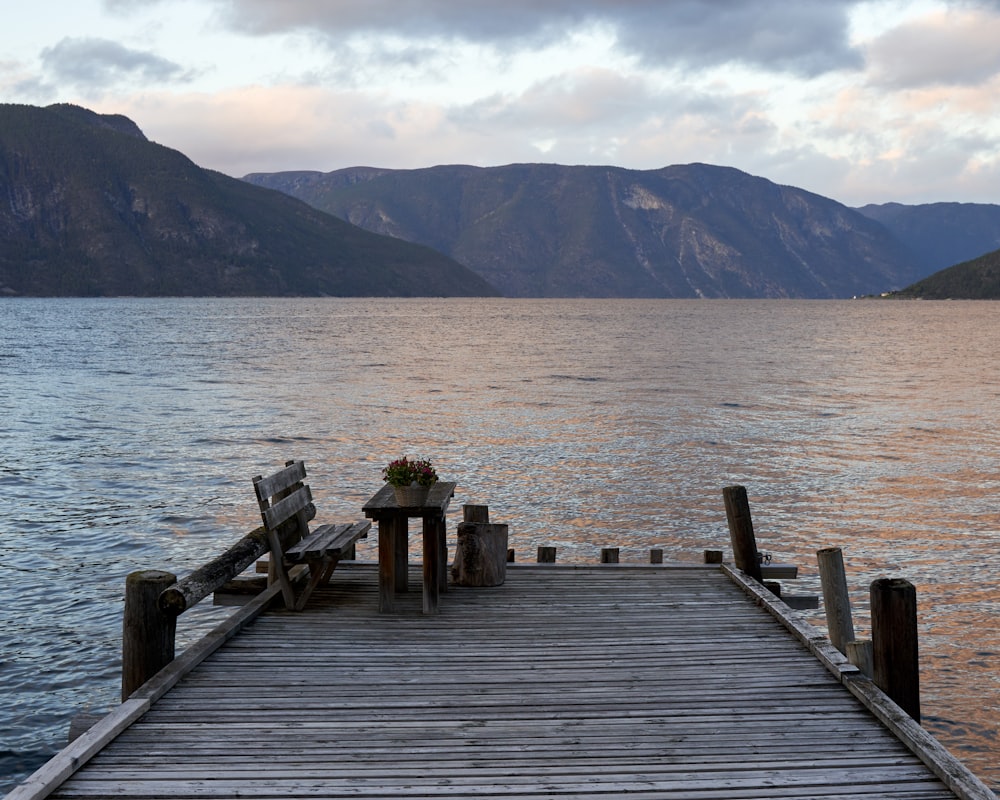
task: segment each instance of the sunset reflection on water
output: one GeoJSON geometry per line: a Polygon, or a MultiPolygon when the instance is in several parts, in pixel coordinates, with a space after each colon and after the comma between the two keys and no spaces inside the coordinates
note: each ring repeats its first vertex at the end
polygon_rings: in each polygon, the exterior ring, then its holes
{"type": "MultiPolygon", "coordinates": [[[[91,667],[103,683],[80,685],[49,709],[45,696],[21,698],[41,704],[47,732],[96,695],[113,696],[122,581],[133,568],[168,568],[183,575],[258,524],[250,478],[296,457],[306,461],[316,502],[325,519],[357,518],[388,460],[404,454],[431,457],[444,478],[459,481],[453,516],[463,503],[489,504],[492,519],[507,523],[518,560],[533,560],[538,545],[556,545],[560,562],[596,562],[601,547],[620,546],[622,561],[648,561],[650,547],[664,548],[666,560],[699,561],[705,548],[730,551],[721,489],[733,483],[747,486],[760,548],[799,566],[800,580],[786,583],[788,593],[819,594],[817,549],[842,547],[859,636],[869,629],[867,588],[876,577],[905,577],[916,585],[919,602],[924,725],[994,786],[1000,786],[1000,661],[1000,510],[1000,435],[996,418],[1000,389],[996,350],[1000,306],[988,303],[732,301],[281,300],[15,301],[11,327],[1,329],[11,379],[0,390],[14,420],[6,438],[11,458],[0,481],[13,503],[12,530],[51,537],[52,585],[40,595],[28,568],[39,556],[31,538],[3,540],[3,584],[26,654],[9,662],[33,674],[65,632],[57,621],[95,631],[91,667]],[[74,621],[74,606],[92,605],[74,621]]],[[[199,608],[181,637],[195,635],[199,618],[227,612],[199,608]]],[[[61,685],[73,665],[58,665],[48,679],[61,685]]],[[[358,551],[374,559],[374,535],[358,551]]],[[[824,627],[821,610],[805,617],[824,627]]]]}

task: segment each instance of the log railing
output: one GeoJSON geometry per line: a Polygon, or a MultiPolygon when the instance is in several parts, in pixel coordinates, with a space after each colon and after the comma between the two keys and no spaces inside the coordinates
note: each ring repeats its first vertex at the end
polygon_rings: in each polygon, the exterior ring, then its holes
{"type": "Polygon", "coordinates": [[[222,554],[202,566],[180,581],[172,573],[156,570],[142,570],[129,574],[126,581],[122,652],[122,698],[123,702],[138,688],[174,659],[177,618],[181,614],[237,576],[270,549],[263,527],[259,527],[245,536],[222,554]]]}

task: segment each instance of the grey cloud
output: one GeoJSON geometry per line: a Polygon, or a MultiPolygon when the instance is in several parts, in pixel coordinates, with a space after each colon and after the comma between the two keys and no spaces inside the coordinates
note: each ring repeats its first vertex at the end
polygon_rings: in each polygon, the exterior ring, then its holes
{"type": "Polygon", "coordinates": [[[950,25],[937,25],[923,20],[891,30],[872,43],[868,53],[873,83],[894,88],[909,88],[937,85],[978,85],[1000,73],[1000,51],[996,46],[996,38],[1000,31],[1000,18],[995,15],[975,15],[952,20],[950,25]]]}
{"type": "Polygon", "coordinates": [[[337,37],[358,33],[389,33],[408,38],[427,36],[493,42],[521,38],[534,39],[561,35],[567,24],[572,25],[590,16],[594,5],[604,5],[584,0],[507,0],[503,3],[480,0],[416,0],[408,3],[395,0],[328,0],[318,3],[308,0],[218,0],[228,24],[245,31],[263,34],[295,30],[313,30],[326,35],[337,37]]]}
{"type": "Polygon", "coordinates": [[[848,13],[853,3],[842,0],[798,0],[794,3],[772,0],[752,2],[683,0],[666,4],[624,4],[618,19],[622,42],[628,49],[639,53],[649,62],[678,63],[696,67],[735,62],[772,70],[814,76],[832,70],[861,68],[862,57],[848,42],[848,13]]]}
{"type": "Polygon", "coordinates": [[[509,0],[503,3],[480,0],[418,0],[402,3],[397,0],[329,0],[320,4],[309,0],[217,0],[228,25],[258,35],[294,30],[311,31],[336,41],[355,34],[393,35],[404,38],[453,38],[505,47],[530,47],[562,38],[578,26],[604,24],[617,32],[621,46],[651,62],[700,66],[738,61],[771,69],[814,75],[832,69],[860,67],[861,58],[848,44],[848,11],[857,0],[711,0],[509,0]]]}
{"type": "Polygon", "coordinates": [[[175,80],[187,80],[190,76],[180,65],[151,53],[127,48],[117,42],[95,38],[76,38],[68,37],[42,52],[42,64],[46,71],[59,81],[88,89],[98,89],[113,85],[124,79],[133,80],[137,78],[148,82],[163,82],[175,80]]]}

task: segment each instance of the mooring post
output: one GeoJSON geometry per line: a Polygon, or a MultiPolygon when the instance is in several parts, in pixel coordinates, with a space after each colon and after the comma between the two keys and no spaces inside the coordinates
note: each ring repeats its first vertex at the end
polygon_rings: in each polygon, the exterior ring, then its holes
{"type": "Polygon", "coordinates": [[[652,548],[650,551],[650,564],[663,564],[664,552],[662,548],[652,548]]]}
{"type": "Polygon", "coordinates": [[[918,723],[920,722],[920,698],[916,590],[911,583],[903,579],[882,578],[874,581],[870,588],[871,603],[873,680],[888,696],[918,723]]]}
{"type": "Polygon", "coordinates": [[[705,564],[722,564],[724,554],[722,550],[706,549],[703,553],[703,559],[705,564]]]}
{"type": "Polygon", "coordinates": [[[555,563],[556,559],[556,548],[553,546],[539,546],[537,552],[537,563],[555,563]]]}
{"type": "Polygon", "coordinates": [[[723,488],[723,494],[734,557],[735,566],[757,582],[762,580],[759,556],[756,545],[754,531],[746,489],[741,484],[723,488]]]}
{"type": "Polygon", "coordinates": [[[602,548],[601,552],[600,563],[605,564],[615,564],[619,563],[620,549],[616,547],[608,547],[602,548]]]}
{"type": "Polygon", "coordinates": [[[847,655],[847,643],[855,640],[855,635],[842,552],[841,547],[822,548],[817,553],[828,632],[831,643],[842,653],[847,655]]]}
{"type": "Polygon", "coordinates": [[[158,600],[161,593],[176,582],[176,576],[172,573],[156,570],[143,570],[130,573],[126,579],[125,602],[123,619],[122,670],[122,688],[121,695],[123,703],[138,688],[161,669],[172,661],[174,656],[176,625],[176,616],[160,610],[158,600]]]}

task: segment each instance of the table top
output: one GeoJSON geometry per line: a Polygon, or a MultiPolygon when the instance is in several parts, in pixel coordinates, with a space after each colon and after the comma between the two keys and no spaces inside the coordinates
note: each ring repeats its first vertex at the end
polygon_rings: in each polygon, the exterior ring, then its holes
{"type": "Polygon", "coordinates": [[[401,516],[416,517],[444,515],[452,499],[457,482],[439,481],[432,485],[426,501],[422,506],[408,507],[401,507],[397,505],[392,485],[386,484],[367,501],[363,507],[364,515],[369,518],[377,519],[381,517],[401,516]]]}

